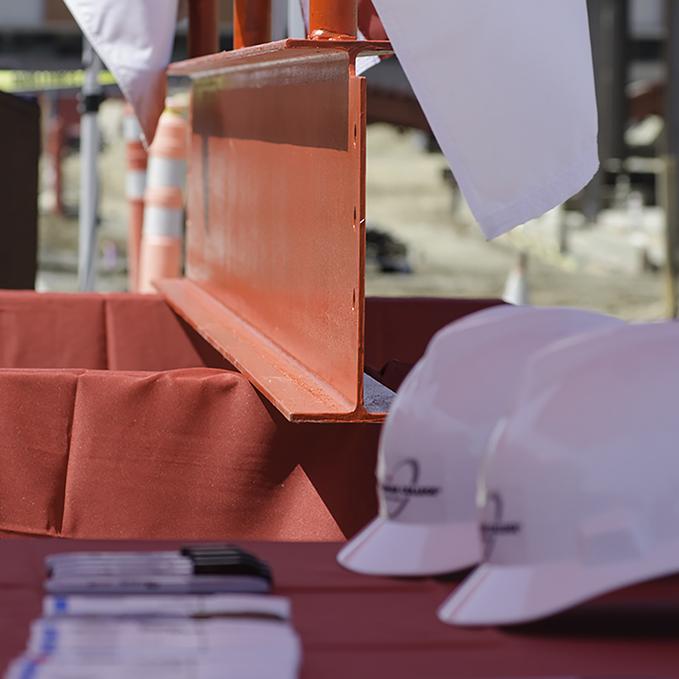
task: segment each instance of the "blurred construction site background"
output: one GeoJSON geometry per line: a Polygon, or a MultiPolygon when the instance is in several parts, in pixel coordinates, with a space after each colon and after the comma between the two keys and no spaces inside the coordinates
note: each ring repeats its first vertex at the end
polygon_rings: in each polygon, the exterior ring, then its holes
{"type": "MultiPolygon", "coordinates": [[[[672,173],[667,172],[668,141],[664,133],[666,115],[675,96],[667,57],[676,38],[669,24],[664,0],[590,0],[590,11],[601,123],[600,145],[602,170],[588,188],[565,205],[495,241],[486,243],[464,202],[396,59],[386,60],[368,72],[368,235],[367,294],[389,295],[498,297],[544,305],[568,305],[598,309],[631,319],[664,318],[676,308],[673,271],[675,266],[672,173]]],[[[62,291],[77,290],[79,159],[78,71],[81,67],[82,37],[61,0],[24,0],[0,3],[0,89],[12,95],[0,101],[0,118],[22,104],[39,113],[40,156],[36,287],[40,290],[62,291]]],[[[97,291],[126,290],[127,206],[125,191],[126,164],[123,131],[124,103],[114,85],[108,85],[100,114],[102,141],[99,159],[101,182],[98,238],[97,291]]],[[[227,50],[231,43],[231,1],[222,3],[221,45],[227,50]]],[[[186,56],[186,19],[180,16],[174,58],[186,56]]],[[[0,176],[6,189],[21,176],[18,161],[0,176]]],[[[285,17],[279,17],[273,33],[285,33],[285,17]]],[[[21,229],[30,229],[31,211],[15,216],[29,224],[21,229]]],[[[20,151],[28,164],[31,153],[20,151]]]]}

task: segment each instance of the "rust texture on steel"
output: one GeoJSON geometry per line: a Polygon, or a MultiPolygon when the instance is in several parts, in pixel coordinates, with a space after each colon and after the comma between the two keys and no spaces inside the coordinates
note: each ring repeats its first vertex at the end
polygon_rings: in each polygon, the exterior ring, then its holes
{"type": "Polygon", "coordinates": [[[233,7],[233,45],[235,50],[270,42],[272,33],[272,0],[234,0],[233,7]]]}
{"type": "Polygon", "coordinates": [[[189,0],[188,8],[189,12],[188,47],[188,53],[190,57],[198,57],[219,52],[219,23],[218,0],[189,0]]]}
{"type": "Polygon", "coordinates": [[[309,0],[309,38],[317,40],[353,39],[357,38],[358,24],[358,0],[309,0]]]}
{"type": "Polygon", "coordinates": [[[365,79],[355,76],[354,63],[358,54],[389,52],[388,43],[332,42],[289,40],[174,64],[170,74],[191,75],[193,82],[187,245],[187,278],[158,283],[172,307],[241,370],[288,419],[306,421],[367,421],[384,419],[384,409],[369,413],[363,401],[365,201],[365,79]]]}

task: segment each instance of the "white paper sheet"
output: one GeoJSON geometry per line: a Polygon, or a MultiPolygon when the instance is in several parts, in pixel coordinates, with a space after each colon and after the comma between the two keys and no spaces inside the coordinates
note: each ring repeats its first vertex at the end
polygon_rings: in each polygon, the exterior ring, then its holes
{"type": "Polygon", "coordinates": [[[491,238],[540,215],[577,193],[591,179],[598,167],[597,140],[597,116],[586,0],[373,0],[397,54],[469,204],[486,236],[491,238]]]}
{"type": "Polygon", "coordinates": [[[43,614],[44,618],[79,617],[98,618],[102,617],[115,618],[143,617],[147,618],[202,617],[266,617],[289,621],[291,613],[290,601],[286,597],[236,594],[216,594],[212,595],[174,595],[100,596],[93,595],[81,596],[46,596],[43,601],[43,614]]]}
{"type": "Polygon", "coordinates": [[[64,0],[85,35],[106,66],[114,76],[126,98],[130,102],[141,125],[146,140],[150,144],[153,138],[159,117],[163,110],[166,90],[165,70],[170,60],[175,31],[177,12],[177,0],[64,0]]]}

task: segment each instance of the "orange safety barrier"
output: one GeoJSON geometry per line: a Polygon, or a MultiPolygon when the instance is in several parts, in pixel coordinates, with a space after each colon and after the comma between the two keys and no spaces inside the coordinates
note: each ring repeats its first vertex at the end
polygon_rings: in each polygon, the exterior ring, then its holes
{"type": "Polygon", "coordinates": [[[154,292],[153,282],[163,278],[173,278],[181,275],[183,258],[183,227],[184,223],[183,194],[186,178],[187,137],[188,131],[186,123],[182,116],[171,110],[166,110],[161,116],[155,138],[149,150],[149,160],[145,198],[144,227],[142,241],[139,292],[154,292]]]}

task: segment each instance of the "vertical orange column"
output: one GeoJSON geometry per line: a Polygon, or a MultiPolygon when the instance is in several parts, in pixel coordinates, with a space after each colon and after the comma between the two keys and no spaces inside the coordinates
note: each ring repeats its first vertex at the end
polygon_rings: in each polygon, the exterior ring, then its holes
{"type": "Polygon", "coordinates": [[[271,0],[234,0],[234,49],[237,49],[254,45],[266,43],[271,41],[271,0]]]}
{"type": "Polygon", "coordinates": [[[144,194],[146,186],[147,153],[141,141],[141,129],[130,104],[125,106],[124,130],[126,145],[127,165],[126,188],[129,210],[128,235],[128,291],[137,293],[139,282],[139,267],[141,243],[144,218],[144,194]]]}
{"type": "Polygon", "coordinates": [[[324,39],[337,40],[356,39],[358,24],[358,0],[310,0],[309,33],[309,39],[324,39]]]}
{"type": "Polygon", "coordinates": [[[192,58],[215,53],[219,50],[219,16],[217,0],[189,0],[189,7],[188,57],[192,58]]]}
{"type": "Polygon", "coordinates": [[[53,169],[53,186],[55,195],[54,214],[64,216],[63,189],[63,179],[62,166],[65,131],[65,125],[61,110],[58,92],[55,96],[49,99],[50,107],[47,131],[47,149],[53,169]]]}

